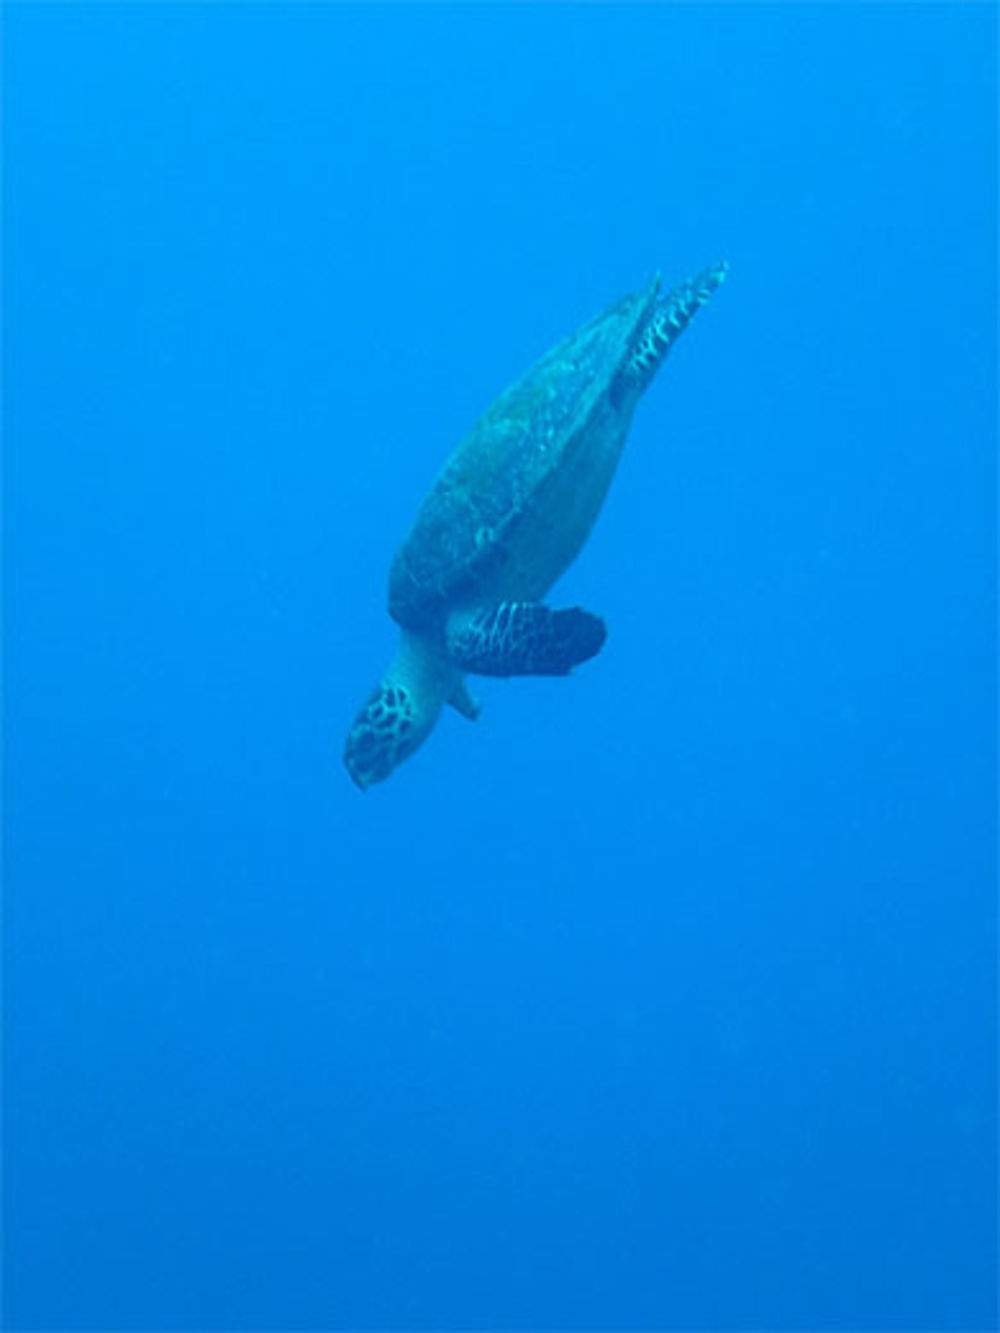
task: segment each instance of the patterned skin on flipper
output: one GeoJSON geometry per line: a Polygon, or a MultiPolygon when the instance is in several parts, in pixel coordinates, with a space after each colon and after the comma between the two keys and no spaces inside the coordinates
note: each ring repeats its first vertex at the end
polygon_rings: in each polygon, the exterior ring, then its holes
{"type": "Polygon", "coordinates": [[[483,675],[502,676],[525,675],[564,675],[599,652],[606,638],[606,626],[601,618],[579,607],[555,610],[539,603],[506,602],[465,617],[457,617],[449,627],[447,639],[450,656],[465,670],[483,675]]]}
{"type": "Polygon", "coordinates": [[[676,340],[685,329],[699,308],[707,303],[726,277],[728,264],[720,263],[704,271],[692,280],[683,283],[658,300],[650,318],[641,331],[635,346],[612,387],[612,401],[623,397],[631,389],[645,390],[676,340]]]}

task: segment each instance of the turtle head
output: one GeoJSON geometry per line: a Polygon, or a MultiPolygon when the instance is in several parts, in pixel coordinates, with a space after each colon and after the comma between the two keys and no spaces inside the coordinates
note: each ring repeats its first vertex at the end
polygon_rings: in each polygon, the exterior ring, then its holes
{"type": "Polygon", "coordinates": [[[348,735],[344,752],[344,762],[353,780],[360,788],[365,789],[387,778],[396,767],[416,751],[434,728],[446,697],[453,688],[458,673],[426,641],[404,632],[399,652],[389,669],[357,715],[348,735]]]}
{"type": "Polygon", "coordinates": [[[354,721],[347,738],[344,753],[344,761],[353,780],[360,788],[365,789],[389,776],[393,769],[416,750],[433,728],[441,704],[429,711],[407,686],[387,676],[371,694],[354,721]]]}

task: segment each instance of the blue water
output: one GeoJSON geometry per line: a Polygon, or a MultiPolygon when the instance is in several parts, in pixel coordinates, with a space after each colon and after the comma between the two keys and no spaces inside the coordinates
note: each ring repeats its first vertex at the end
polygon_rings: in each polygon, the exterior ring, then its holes
{"type": "Polygon", "coordinates": [[[24,5],[4,7],[5,864],[4,1317],[7,1329],[995,1329],[997,1322],[994,482],[997,435],[996,9],[986,6],[24,5]],[[605,514],[556,596],[607,618],[608,646],[569,680],[485,681],[478,724],[449,711],[423,750],[374,791],[356,791],[339,759],[346,728],[395,647],[384,603],[389,559],[446,454],[490,399],[557,339],[659,269],[673,282],[725,257],[731,278],[683,338],[641,407],[605,514]]]}

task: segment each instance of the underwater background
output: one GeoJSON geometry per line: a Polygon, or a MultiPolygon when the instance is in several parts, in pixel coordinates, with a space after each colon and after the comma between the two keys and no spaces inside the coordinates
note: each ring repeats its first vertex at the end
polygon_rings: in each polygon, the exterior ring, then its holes
{"type": "Polygon", "coordinates": [[[5,5],[3,19],[5,616],[3,1318],[7,1329],[992,1329],[997,1326],[995,597],[997,10],[991,5],[5,5]],[[570,679],[477,682],[485,713],[473,726],[448,709],[429,743],[383,786],[361,795],[340,763],[345,730],[396,646],[384,599],[388,565],[438,467],[481,410],[543,350],[656,270],[676,282],[723,258],[732,271],[640,405],[619,475],[587,549],[553,595],[607,617],[608,645],[570,679]]]}

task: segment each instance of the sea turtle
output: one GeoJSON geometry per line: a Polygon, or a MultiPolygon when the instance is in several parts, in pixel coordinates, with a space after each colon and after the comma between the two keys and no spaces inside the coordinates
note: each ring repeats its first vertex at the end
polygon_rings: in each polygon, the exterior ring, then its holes
{"type": "Polygon", "coordinates": [[[540,600],[578,554],[600,509],[616,468],[636,404],[681,332],[724,279],[727,267],[720,263],[661,296],[658,276],[643,290],[623,298],[553,348],[493,403],[447,461],[391,565],[388,612],[402,629],[398,655],[355,719],[345,746],[345,763],[353,780],[363,789],[385,778],[428,737],[446,701],[470,719],[480,710],[465,684],[465,673],[499,676],[564,674],[599,652],[607,634],[603,620],[582,608],[552,609],[540,600]]]}

